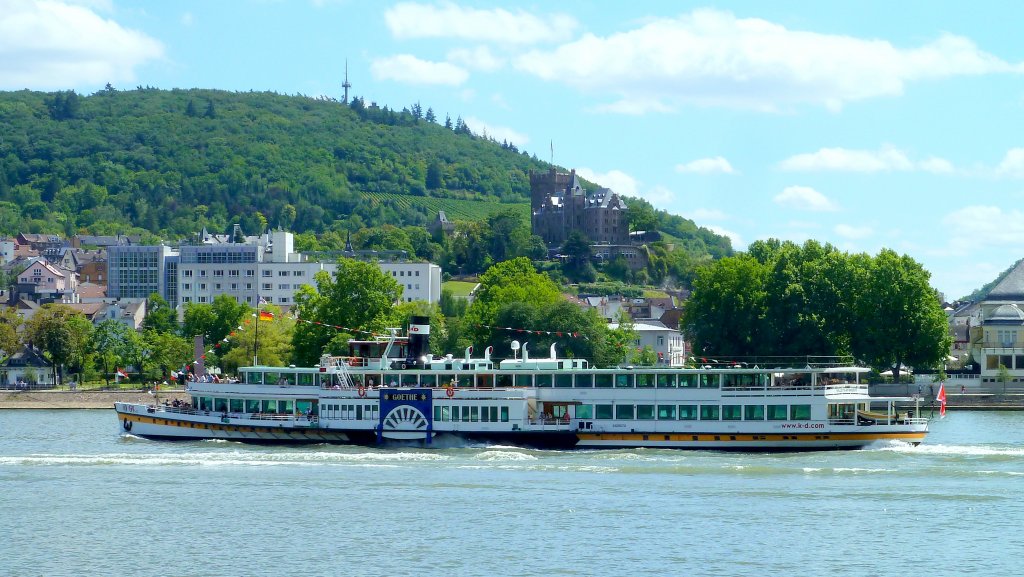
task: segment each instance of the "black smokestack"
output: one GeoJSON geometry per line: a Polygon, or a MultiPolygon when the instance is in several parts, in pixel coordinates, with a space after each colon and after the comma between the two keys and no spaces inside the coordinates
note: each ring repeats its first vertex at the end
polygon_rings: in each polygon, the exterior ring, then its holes
{"type": "Polygon", "coordinates": [[[429,353],[429,343],[430,321],[429,317],[423,316],[413,316],[410,322],[406,364],[408,366],[414,366],[418,364],[421,358],[429,353]]]}

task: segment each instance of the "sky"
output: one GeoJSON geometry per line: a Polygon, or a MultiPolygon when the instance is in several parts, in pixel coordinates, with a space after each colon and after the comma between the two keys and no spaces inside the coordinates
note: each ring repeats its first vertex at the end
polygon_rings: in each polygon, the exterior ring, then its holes
{"type": "Polygon", "coordinates": [[[351,95],[399,110],[418,102],[442,119],[462,117],[472,131],[506,141],[622,194],[641,198],[730,238],[738,251],[759,239],[818,240],[848,251],[875,254],[885,247],[910,256],[931,272],[932,285],[952,301],[989,282],[1024,255],[1024,45],[1020,40],[1024,2],[991,0],[970,3],[938,1],[609,1],[509,2],[345,0],[47,0],[0,0],[0,90],[75,90],[86,95],[104,87],[209,88],[342,98],[346,65],[351,95]]]}

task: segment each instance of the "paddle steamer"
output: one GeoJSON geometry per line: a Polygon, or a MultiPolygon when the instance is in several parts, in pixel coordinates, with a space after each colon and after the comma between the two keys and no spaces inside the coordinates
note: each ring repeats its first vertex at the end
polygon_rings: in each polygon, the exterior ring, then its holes
{"type": "Polygon", "coordinates": [[[596,370],[586,360],[558,357],[553,344],[547,358],[532,358],[525,344],[512,343],[516,358],[492,361],[490,348],[479,358],[469,348],[462,358],[433,356],[428,353],[429,324],[426,318],[416,317],[409,336],[350,342],[350,357],[322,357],[318,366],[309,368],[257,366],[240,368],[237,379],[194,378],[186,383],[191,402],[180,406],[115,403],[115,409],[123,432],[144,437],[166,439],[221,439],[267,443],[413,444],[432,447],[479,442],[555,448],[665,448],[735,450],[809,450],[861,448],[878,441],[922,442],[928,431],[928,420],[917,410],[899,413],[896,403],[913,401],[906,397],[872,397],[860,377],[869,370],[840,360],[808,357],[786,363],[765,359],[755,363],[702,364],[696,367],[622,367],[596,370]]]}

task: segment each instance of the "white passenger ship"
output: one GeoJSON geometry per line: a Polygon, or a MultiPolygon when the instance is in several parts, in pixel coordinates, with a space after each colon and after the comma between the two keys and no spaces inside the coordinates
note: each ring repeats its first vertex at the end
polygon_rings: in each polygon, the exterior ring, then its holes
{"type": "Polygon", "coordinates": [[[919,416],[919,409],[899,413],[896,404],[914,401],[906,397],[872,397],[859,377],[869,369],[824,359],[804,358],[798,363],[673,368],[633,367],[594,369],[583,359],[558,358],[553,344],[548,358],[531,358],[524,344],[516,358],[493,362],[489,348],[481,358],[473,358],[470,348],[462,359],[426,355],[429,329],[426,319],[416,318],[409,337],[350,342],[351,357],[323,357],[316,368],[254,366],[240,368],[238,380],[195,379],[186,383],[191,402],[180,406],[115,403],[121,430],[141,437],[171,439],[221,439],[268,443],[421,444],[425,446],[449,446],[454,443],[479,442],[562,448],[625,448],[636,447],[728,450],[811,450],[860,448],[878,441],[922,442],[928,431],[928,420],[919,416]]]}

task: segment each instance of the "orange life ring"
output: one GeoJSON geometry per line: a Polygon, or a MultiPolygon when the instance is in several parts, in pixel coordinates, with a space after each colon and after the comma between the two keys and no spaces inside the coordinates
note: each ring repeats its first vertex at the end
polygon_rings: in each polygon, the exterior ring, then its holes
{"type": "Polygon", "coordinates": [[[454,387],[450,386],[449,385],[446,389],[446,395],[450,398],[454,396],[455,392],[455,391],[454,387]]]}
{"type": "Polygon", "coordinates": [[[365,397],[366,395],[366,388],[361,386],[356,390],[360,398],[361,397],[365,397]]]}

